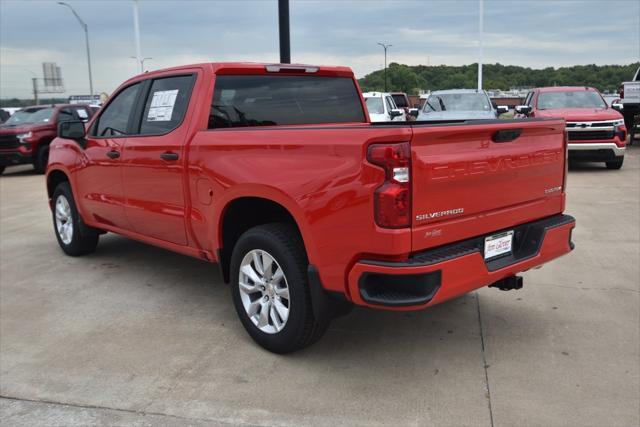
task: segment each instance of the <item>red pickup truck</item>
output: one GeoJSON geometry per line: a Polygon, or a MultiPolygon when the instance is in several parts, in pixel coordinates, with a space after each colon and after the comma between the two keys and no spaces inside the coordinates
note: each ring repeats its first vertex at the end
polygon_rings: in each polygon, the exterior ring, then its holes
{"type": "Polygon", "coordinates": [[[357,82],[350,68],[277,64],[217,63],[173,68],[137,76],[124,83],[88,125],[71,121],[60,125],[60,137],[52,143],[46,180],[56,238],[63,251],[75,257],[95,250],[100,233],[113,232],[220,265],[224,280],[231,283],[232,299],[240,319],[253,340],[272,352],[285,353],[307,346],[322,335],[332,317],[354,304],[378,309],[419,310],[488,285],[508,290],[522,286],[518,273],[536,267],[571,251],[574,219],[565,214],[566,141],[562,119],[429,123],[370,123],[357,82]]]}
{"type": "Polygon", "coordinates": [[[609,107],[598,90],[593,88],[584,87],[548,87],[535,89],[528,94],[523,105],[516,107],[516,112],[528,117],[549,118],[556,117],[565,118],[568,135],[568,153],[570,161],[582,161],[605,162],[607,169],[620,169],[623,164],[626,145],[627,131],[622,114],[613,108],[609,107]]]}
{"type": "Polygon", "coordinates": [[[58,104],[54,105],[41,105],[23,108],[15,113],[5,122],[0,125],[0,174],[2,174],[7,166],[21,164],[33,164],[37,172],[44,173],[48,162],[49,144],[57,136],[58,124],[64,121],[88,121],[93,113],[89,106],[76,104],[58,104]]]}

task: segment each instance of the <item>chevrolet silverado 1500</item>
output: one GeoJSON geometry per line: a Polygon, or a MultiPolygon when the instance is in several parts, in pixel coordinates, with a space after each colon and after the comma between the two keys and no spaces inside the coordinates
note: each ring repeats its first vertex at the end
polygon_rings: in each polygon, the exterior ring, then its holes
{"type": "Polygon", "coordinates": [[[548,87],[535,89],[528,94],[525,101],[525,105],[517,106],[515,111],[529,117],[546,118],[559,117],[565,119],[568,136],[568,148],[569,160],[584,161],[605,162],[607,169],[620,169],[623,164],[626,145],[627,130],[622,115],[614,109],[609,107],[597,89],[586,87],[548,87]]]}
{"type": "Polygon", "coordinates": [[[271,64],[215,63],[179,67],[143,74],[125,82],[87,126],[80,122],[63,122],[51,147],[47,184],[55,235],[62,250],[73,257],[94,251],[103,232],[113,232],[220,265],[224,280],[231,283],[232,302],[243,325],[253,339],[268,350],[285,354],[318,340],[332,317],[354,304],[378,309],[419,310],[489,285],[505,289],[521,287],[520,272],[539,266],[570,251],[574,219],[565,214],[566,145],[563,119],[430,123],[371,123],[356,81],[350,68],[271,64]]]}
{"type": "Polygon", "coordinates": [[[0,174],[2,174],[7,166],[22,164],[33,164],[37,172],[44,173],[48,162],[49,145],[56,136],[58,124],[64,121],[88,121],[93,113],[89,106],[83,105],[60,104],[56,105],[42,105],[23,108],[15,113],[4,123],[0,127],[0,174]]]}

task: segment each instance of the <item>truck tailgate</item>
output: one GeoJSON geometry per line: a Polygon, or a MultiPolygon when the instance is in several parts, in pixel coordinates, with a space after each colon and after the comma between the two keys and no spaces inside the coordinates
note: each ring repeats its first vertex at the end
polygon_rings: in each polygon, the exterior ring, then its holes
{"type": "Polygon", "coordinates": [[[564,208],[564,185],[566,162],[565,124],[563,120],[546,120],[498,121],[471,124],[413,125],[412,150],[412,194],[413,200],[412,251],[417,251],[512,227],[516,225],[562,212],[564,208]]]}

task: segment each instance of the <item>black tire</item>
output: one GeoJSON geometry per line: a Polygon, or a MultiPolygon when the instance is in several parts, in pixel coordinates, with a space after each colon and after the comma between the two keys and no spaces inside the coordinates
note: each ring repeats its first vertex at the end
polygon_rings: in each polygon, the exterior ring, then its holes
{"type": "Polygon", "coordinates": [[[606,165],[607,169],[613,170],[617,170],[621,169],[624,160],[624,156],[619,156],[621,157],[616,158],[616,160],[606,162],[606,165]]]}
{"type": "Polygon", "coordinates": [[[319,339],[325,332],[329,324],[329,316],[319,316],[324,319],[316,319],[312,307],[307,273],[308,261],[302,240],[296,228],[288,224],[280,223],[273,223],[258,226],[250,229],[241,235],[233,250],[230,266],[231,276],[231,289],[233,301],[238,315],[245,329],[254,341],[269,351],[280,354],[292,352],[310,345],[319,339]],[[283,270],[289,290],[288,318],[280,332],[270,333],[263,332],[253,323],[243,305],[239,289],[240,269],[243,258],[250,252],[257,249],[268,252],[283,270]]]}
{"type": "Polygon", "coordinates": [[[41,174],[45,173],[48,162],[49,154],[49,144],[40,147],[37,152],[35,157],[34,164],[34,168],[36,172],[41,174]]]}
{"type": "Polygon", "coordinates": [[[53,205],[52,212],[54,231],[59,245],[66,254],[72,256],[79,256],[88,254],[94,252],[98,243],[99,237],[99,231],[85,225],[82,221],[78,213],[70,186],[68,182],[63,182],[58,185],[54,191],[53,196],[53,205]],[[65,197],[70,209],[72,229],[70,241],[65,242],[61,236],[57,226],[56,217],[56,211],[59,197],[65,197]]]}
{"type": "Polygon", "coordinates": [[[4,165],[0,165],[0,174],[1,176],[4,172],[6,168],[6,166],[4,165]]]}

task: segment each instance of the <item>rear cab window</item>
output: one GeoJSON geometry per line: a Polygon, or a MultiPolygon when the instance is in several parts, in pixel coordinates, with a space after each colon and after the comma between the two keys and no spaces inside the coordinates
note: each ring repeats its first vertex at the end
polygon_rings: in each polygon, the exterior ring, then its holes
{"type": "Polygon", "coordinates": [[[210,129],[221,128],[263,126],[366,122],[360,95],[351,77],[344,77],[270,75],[218,75],[216,79],[208,126],[210,129]]]}

